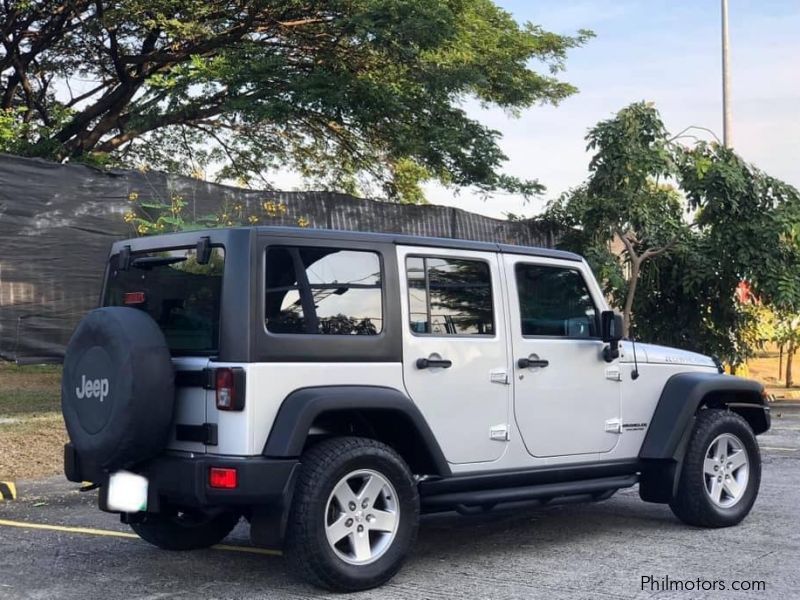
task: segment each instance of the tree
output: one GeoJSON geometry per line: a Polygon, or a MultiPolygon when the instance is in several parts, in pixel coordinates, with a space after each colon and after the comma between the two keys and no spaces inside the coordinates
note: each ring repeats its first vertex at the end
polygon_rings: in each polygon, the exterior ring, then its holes
{"type": "Polygon", "coordinates": [[[800,195],[794,187],[767,175],[718,143],[697,142],[686,145],[683,133],[670,137],[653,106],[639,102],[624,109],[612,119],[600,123],[589,133],[590,147],[595,150],[588,182],[551,203],[546,215],[566,229],[563,246],[585,254],[604,282],[611,300],[625,307],[627,328],[652,341],[699,350],[738,365],[750,355],[758,342],[751,336],[757,315],[735,296],[740,283],[747,282],[758,301],[781,312],[798,313],[800,305],[800,195]],[[617,238],[622,248],[613,248],[617,238]]]}
{"type": "Polygon", "coordinates": [[[59,159],[97,160],[119,164],[143,163],[185,174],[216,167],[219,177],[250,182],[270,169],[292,167],[316,184],[348,192],[379,184],[387,197],[420,202],[420,183],[431,178],[449,185],[532,194],[544,189],[538,182],[510,177],[499,170],[506,158],[498,146],[499,134],[467,116],[461,102],[469,97],[513,114],[538,102],[557,103],[577,90],[557,77],[569,49],[582,45],[592,34],[582,30],[573,36],[556,35],[530,23],[521,25],[489,0],[168,0],[2,0],[0,24],[0,150],[59,159]],[[532,61],[547,68],[544,74],[529,68],[532,61]],[[3,130],[15,132],[12,140],[3,142],[3,130]]]}
{"type": "Polygon", "coordinates": [[[601,122],[587,134],[588,150],[596,151],[589,165],[590,176],[585,185],[563,196],[549,206],[547,218],[554,219],[571,230],[565,242],[589,253],[600,264],[598,270],[609,284],[608,290],[623,303],[624,326],[623,333],[627,338],[630,331],[634,300],[643,264],[670,250],[687,235],[687,227],[682,218],[681,199],[673,186],[662,182],[675,174],[675,165],[664,126],[657,112],[649,104],[637,103],[622,110],[612,119],[601,122]],[[622,246],[621,254],[625,265],[620,265],[608,247],[611,241],[618,241],[622,246]],[[626,267],[625,272],[619,270],[620,266],[626,267]]]}

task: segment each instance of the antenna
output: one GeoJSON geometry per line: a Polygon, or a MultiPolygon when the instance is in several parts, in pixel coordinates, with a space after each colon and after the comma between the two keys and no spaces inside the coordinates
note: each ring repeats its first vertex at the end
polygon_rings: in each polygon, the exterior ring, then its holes
{"type": "Polygon", "coordinates": [[[631,334],[631,340],[633,353],[634,363],[634,368],[632,372],[631,371],[631,376],[632,380],[638,379],[640,375],[638,367],[638,363],[637,359],[635,341],[635,337],[631,334]]]}

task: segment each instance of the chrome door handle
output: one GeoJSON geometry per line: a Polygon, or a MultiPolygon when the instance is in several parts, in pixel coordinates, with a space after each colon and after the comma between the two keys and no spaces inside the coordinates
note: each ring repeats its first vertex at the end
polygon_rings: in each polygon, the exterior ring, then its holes
{"type": "Polygon", "coordinates": [[[544,368],[549,366],[549,361],[545,359],[540,359],[535,355],[531,355],[531,357],[518,359],[517,363],[518,367],[522,369],[534,367],[540,368],[544,368]]]}

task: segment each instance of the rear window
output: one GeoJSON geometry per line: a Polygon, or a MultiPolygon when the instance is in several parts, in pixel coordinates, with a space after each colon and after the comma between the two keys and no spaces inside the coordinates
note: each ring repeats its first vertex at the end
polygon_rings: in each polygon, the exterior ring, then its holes
{"type": "Polygon", "coordinates": [[[224,249],[212,248],[209,263],[203,264],[197,263],[196,250],[192,248],[132,254],[129,270],[119,270],[118,255],[111,257],[109,274],[104,300],[104,306],[127,306],[147,312],[161,328],[171,352],[175,355],[186,354],[212,355],[218,353],[220,310],[224,264],[224,249]]]}

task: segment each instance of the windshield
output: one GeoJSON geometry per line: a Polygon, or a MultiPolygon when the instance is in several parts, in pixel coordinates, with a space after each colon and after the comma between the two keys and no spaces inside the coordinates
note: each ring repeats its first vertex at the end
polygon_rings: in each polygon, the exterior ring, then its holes
{"type": "Polygon", "coordinates": [[[210,356],[218,352],[220,309],[224,261],[224,249],[212,248],[209,263],[203,264],[197,263],[195,248],[133,254],[131,258],[129,270],[119,270],[118,255],[111,257],[109,273],[104,299],[104,306],[127,306],[147,312],[158,324],[165,336],[168,345],[173,355],[197,354],[210,356]]]}

